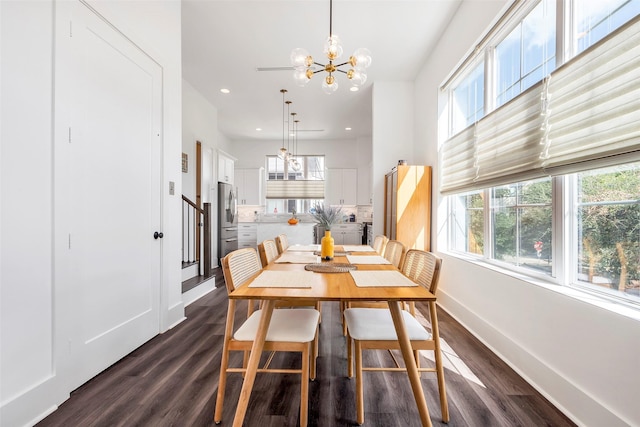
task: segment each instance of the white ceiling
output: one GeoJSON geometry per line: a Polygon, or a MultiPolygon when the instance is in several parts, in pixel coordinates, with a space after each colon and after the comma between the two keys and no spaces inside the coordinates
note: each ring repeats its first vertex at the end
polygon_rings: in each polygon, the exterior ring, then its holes
{"type": "Polygon", "coordinates": [[[368,80],[358,93],[349,91],[350,83],[343,74],[338,75],[339,90],[328,96],[321,89],[321,72],[302,89],[294,84],[292,71],[256,71],[260,67],[290,67],[289,56],[293,48],[300,47],[307,49],[317,62],[326,63],[322,55],[322,46],[329,32],[329,0],[182,0],[182,36],[183,78],[218,109],[218,129],[231,140],[282,140],[282,89],[288,89],[287,99],[292,101],[290,112],[296,112],[299,120],[299,140],[349,139],[371,135],[371,103],[372,83],[379,81],[413,81],[427,57],[462,0],[371,0],[334,0],[333,5],[333,33],[341,37],[346,59],[358,47],[367,47],[372,53],[372,64],[368,71],[368,80]],[[220,88],[230,88],[231,94],[221,94],[220,88]]]}

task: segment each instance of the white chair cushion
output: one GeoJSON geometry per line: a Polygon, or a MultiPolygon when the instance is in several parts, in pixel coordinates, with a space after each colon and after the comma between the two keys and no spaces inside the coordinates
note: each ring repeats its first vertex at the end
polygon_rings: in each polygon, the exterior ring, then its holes
{"type": "MultiPolygon", "coordinates": [[[[397,341],[397,336],[390,311],[388,309],[374,308],[349,308],[344,311],[345,319],[350,336],[354,339],[365,341],[397,341]]],[[[410,340],[431,340],[431,334],[408,312],[403,310],[402,313],[406,327],[410,340]]]]}
{"type": "MultiPolygon", "coordinates": [[[[265,341],[290,342],[309,342],[314,339],[320,315],[318,311],[314,309],[274,309],[273,313],[265,341]]],[[[234,339],[241,341],[253,341],[258,328],[262,310],[256,310],[234,334],[234,339]]]]}

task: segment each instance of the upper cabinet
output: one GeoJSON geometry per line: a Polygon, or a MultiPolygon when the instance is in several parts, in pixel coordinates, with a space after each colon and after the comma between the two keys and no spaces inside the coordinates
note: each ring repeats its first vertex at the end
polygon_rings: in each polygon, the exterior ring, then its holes
{"type": "Polygon", "coordinates": [[[326,186],[325,203],[329,205],[356,205],[358,201],[357,198],[357,169],[327,169],[326,176],[326,186]]]}
{"type": "Polygon", "coordinates": [[[357,201],[357,205],[371,205],[373,196],[372,191],[372,164],[370,163],[367,167],[359,168],[358,171],[357,201]]]}
{"type": "Polygon", "coordinates": [[[220,150],[218,150],[218,181],[230,184],[234,184],[234,166],[235,158],[220,150]]]}
{"type": "Polygon", "coordinates": [[[263,205],[263,190],[264,168],[248,168],[246,169],[235,169],[235,176],[234,183],[237,187],[237,196],[238,204],[243,205],[263,205]]]}

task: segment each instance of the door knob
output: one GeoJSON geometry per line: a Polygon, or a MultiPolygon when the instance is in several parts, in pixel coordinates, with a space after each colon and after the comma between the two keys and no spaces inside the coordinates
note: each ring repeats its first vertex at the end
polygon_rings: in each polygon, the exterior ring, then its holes
{"type": "Polygon", "coordinates": [[[154,239],[163,238],[163,234],[164,233],[160,232],[155,231],[153,237],[154,235],[154,239]]]}

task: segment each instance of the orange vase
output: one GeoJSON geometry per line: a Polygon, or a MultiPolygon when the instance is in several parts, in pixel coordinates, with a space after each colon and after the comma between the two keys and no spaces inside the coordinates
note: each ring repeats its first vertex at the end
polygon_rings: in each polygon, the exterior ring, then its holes
{"type": "Polygon", "coordinates": [[[321,260],[332,260],[334,256],[334,240],[331,234],[331,230],[326,230],[324,236],[321,240],[321,260]]]}

